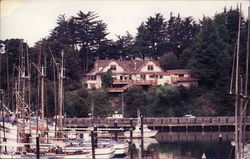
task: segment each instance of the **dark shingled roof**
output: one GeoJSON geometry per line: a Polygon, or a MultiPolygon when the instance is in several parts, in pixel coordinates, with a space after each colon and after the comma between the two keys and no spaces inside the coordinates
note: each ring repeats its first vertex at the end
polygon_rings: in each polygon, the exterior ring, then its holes
{"type": "MultiPolygon", "coordinates": [[[[115,62],[125,70],[123,73],[144,73],[139,71],[142,69],[143,65],[144,67],[148,62],[152,61],[151,62],[155,63],[158,67],[162,69],[162,72],[157,72],[160,74],[170,74],[168,75],[177,74],[189,74],[190,72],[190,70],[188,69],[184,69],[168,70],[164,71],[161,67],[158,61],[152,60],[116,60],[112,59],[106,60],[101,60],[99,59],[95,61],[95,65],[94,68],[87,74],[99,73],[102,71],[98,71],[96,66],[100,67],[104,67],[108,65],[113,61],[115,62]]],[[[156,73],[154,72],[153,72],[151,73],[156,73]]],[[[147,73],[149,73],[148,71],[147,73]]]]}
{"type": "MultiPolygon", "coordinates": [[[[155,63],[155,64],[161,68],[160,63],[159,65],[158,61],[150,60],[145,60],[141,61],[137,60],[112,60],[114,59],[108,60],[101,60],[99,59],[95,61],[95,65],[97,65],[99,67],[104,67],[108,65],[113,61],[115,62],[123,68],[124,68],[125,72],[127,73],[131,73],[140,72],[141,68],[146,65],[150,61],[155,63]]],[[[95,67],[87,74],[91,74],[95,72],[100,72],[96,70],[96,67],[95,67]]],[[[163,69],[162,71],[164,71],[163,69]]]]}

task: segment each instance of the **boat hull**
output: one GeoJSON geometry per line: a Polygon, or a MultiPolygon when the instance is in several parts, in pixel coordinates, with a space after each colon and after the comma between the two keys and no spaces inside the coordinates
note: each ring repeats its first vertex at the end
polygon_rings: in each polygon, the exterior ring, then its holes
{"type": "MultiPolygon", "coordinates": [[[[156,130],[150,130],[152,131],[144,132],[143,136],[144,138],[148,138],[156,136],[156,135],[158,131],[156,130]]],[[[133,131],[133,138],[141,138],[142,136],[141,137],[141,132],[137,132],[133,131]]],[[[126,132],[125,131],[124,136],[129,138],[130,136],[130,132],[128,132],[130,131],[126,132]]]]}

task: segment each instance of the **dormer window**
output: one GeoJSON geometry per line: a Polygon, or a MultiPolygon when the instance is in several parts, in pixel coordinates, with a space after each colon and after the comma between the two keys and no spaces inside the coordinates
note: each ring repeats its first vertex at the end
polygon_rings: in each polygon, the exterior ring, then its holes
{"type": "Polygon", "coordinates": [[[116,65],[112,65],[111,64],[110,69],[115,71],[116,69],[116,65]]]}
{"type": "Polygon", "coordinates": [[[154,70],[154,66],[152,65],[148,65],[148,70],[154,70]]]}
{"type": "Polygon", "coordinates": [[[179,77],[184,77],[184,74],[179,74],[179,77]]]}

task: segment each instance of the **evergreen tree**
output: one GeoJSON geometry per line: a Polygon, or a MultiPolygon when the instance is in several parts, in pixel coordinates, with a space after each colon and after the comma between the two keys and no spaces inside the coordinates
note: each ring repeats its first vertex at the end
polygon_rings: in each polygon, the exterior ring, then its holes
{"type": "Polygon", "coordinates": [[[191,60],[190,61],[190,66],[194,75],[199,78],[201,79],[201,81],[202,85],[206,85],[210,88],[214,87],[218,81],[222,78],[221,74],[224,68],[223,67],[224,63],[227,62],[228,58],[227,48],[225,44],[219,35],[218,31],[215,25],[213,20],[209,18],[204,18],[202,23],[202,27],[195,40],[194,49],[194,54],[191,60]]]}
{"type": "Polygon", "coordinates": [[[162,51],[164,40],[164,35],[166,31],[166,23],[164,20],[163,16],[159,13],[158,13],[153,17],[149,17],[145,23],[146,24],[142,23],[141,25],[138,29],[138,33],[137,34],[135,43],[137,46],[137,53],[143,55],[143,57],[147,56],[148,57],[152,57],[155,59],[156,59],[162,55],[164,51],[163,49],[162,51]]]}
{"type": "Polygon", "coordinates": [[[162,68],[166,70],[177,69],[178,69],[180,65],[177,57],[174,53],[170,52],[171,53],[166,53],[160,58],[159,62],[162,68]]]}

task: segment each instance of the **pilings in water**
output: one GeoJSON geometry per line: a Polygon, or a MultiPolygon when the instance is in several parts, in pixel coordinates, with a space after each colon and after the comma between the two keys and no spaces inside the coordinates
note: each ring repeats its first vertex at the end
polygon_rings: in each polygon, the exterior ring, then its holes
{"type": "Polygon", "coordinates": [[[130,119],[130,142],[132,142],[133,134],[133,121],[131,117],[130,119]]]}
{"type": "Polygon", "coordinates": [[[144,123],[144,119],[143,115],[140,115],[140,120],[141,126],[140,124],[141,128],[141,158],[144,158],[144,128],[143,130],[144,126],[143,128],[144,123]]]}
{"type": "Polygon", "coordinates": [[[144,122],[143,119],[143,115],[141,115],[140,118],[141,122],[140,120],[141,124],[140,127],[141,125],[141,137],[142,139],[144,135],[143,132],[144,134],[143,129],[144,122]]]}
{"type": "Polygon", "coordinates": [[[114,131],[115,141],[118,141],[118,131],[117,130],[118,126],[116,121],[115,120],[114,126],[115,130],[114,131]]]}
{"type": "Polygon", "coordinates": [[[95,129],[91,131],[91,140],[92,154],[92,159],[95,159],[95,149],[97,145],[96,129],[96,127],[93,128],[95,129]]]}
{"type": "Polygon", "coordinates": [[[36,159],[39,159],[40,157],[40,143],[39,134],[36,138],[36,159]]]}

